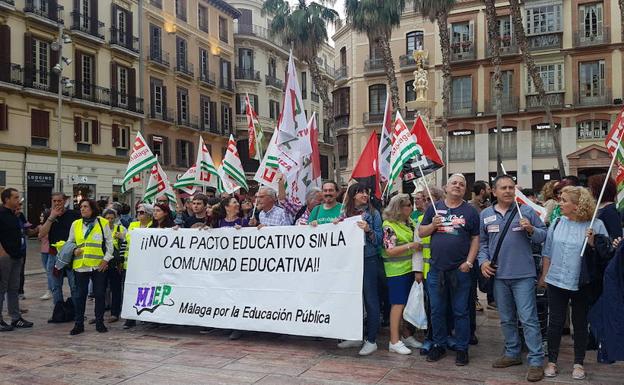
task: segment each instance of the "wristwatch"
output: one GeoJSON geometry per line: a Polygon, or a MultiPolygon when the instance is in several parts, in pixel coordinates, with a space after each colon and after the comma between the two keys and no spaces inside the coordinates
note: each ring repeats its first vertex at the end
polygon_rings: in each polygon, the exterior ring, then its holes
{"type": "Polygon", "coordinates": [[[471,262],[467,260],[466,262],[465,260],[466,265],[467,263],[469,267],[472,268],[474,267],[473,263],[471,263],[471,262]]]}

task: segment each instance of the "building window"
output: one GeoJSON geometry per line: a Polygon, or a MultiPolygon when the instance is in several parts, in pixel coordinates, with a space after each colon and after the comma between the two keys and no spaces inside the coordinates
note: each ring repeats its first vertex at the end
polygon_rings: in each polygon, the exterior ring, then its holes
{"type": "Polygon", "coordinates": [[[161,80],[152,78],[150,81],[151,94],[152,106],[152,113],[153,117],[163,118],[164,112],[165,99],[166,97],[165,92],[165,88],[161,80]]]}
{"type": "MultiPolygon", "coordinates": [[[[246,114],[246,103],[245,99],[246,95],[244,94],[237,94],[236,97],[236,113],[240,115],[242,114],[246,114]]],[[[258,96],[254,94],[248,94],[250,101],[251,106],[256,113],[260,112],[259,111],[258,104],[258,96]]]]}
{"type": "Polygon", "coordinates": [[[603,36],[603,3],[593,3],[595,4],[590,4],[579,6],[579,12],[580,30],[583,38],[593,38],[603,36]]]}
{"type": "Polygon", "coordinates": [[[422,50],[424,46],[424,36],[422,31],[413,31],[406,34],[406,54],[411,55],[415,51],[422,50]]]}
{"type": "Polygon", "coordinates": [[[254,64],[254,52],[252,49],[240,48],[238,52],[239,58],[238,64],[239,66],[239,70],[243,71],[243,76],[253,76],[254,64]]]}
{"type": "Polygon", "coordinates": [[[276,72],[277,66],[275,57],[270,57],[268,63],[268,76],[274,78],[275,80],[276,76],[276,72]]]}
{"type": "Polygon", "coordinates": [[[307,73],[305,72],[301,72],[301,88],[302,98],[304,101],[307,97],[307,73]]]}
{"type": "Polygon", "coordinates": [[[269,100],[269,118],[272,119],[277,119],[280,113],[280,103],[277,101],[273,100],[269,100]]]}
{"type": "MultiPolygon", "coordinates": [[[[516,133],[516,127],[502,127],[501,132],[501,140],[502,144],[501,153],[501,157],[506,159],[513,158],[515,159],[517,156],[516,133]]],[[[497,128],[493,128],[489,130],[489,155],[490,159],[497,159],[496,134],[497,128]]]]}
{"type": "Polygon", "coordinates": [[[117,83],[118,95],[118,106],[123,107],[128,107],[128,69],[121,66],[117,66],[117,79],[118,85],[117,83]]]}
{"type": "Polygon", "coordinates": [[[513,41],[513,26],[510,14],[507,16],[499,17],[497,20],[497,24],[500,41],[501,48],[507,48],[511,46],[513,41]]]}
{"type": "Polygon", "coordinates": [[[405,83],[405,101],[407,102],[416,100],[416,93],[413,86],[414,80],[410,80],[406,82],[405,83]]]}
{"type": "Polygon", "coordinates": [[[472,26],[469,21],[462,23],[455,23],[451,25],[451,49],[454,54],[460,54],[465,53],[472,52],[473,38],[473,33],[472,26]]]}
{"type": "MultiPolygon", "coordinates": [[[[538,65],[536,66],[542,80],[546,92],[559,92],[564,91],[564,66],[562,62],[557,64],[538,65]]],[[[527,75],[528,94],[536,94],[537,92],[534,86],[531,78],[527,75]]]]}
{"type": "Polygon", "coordinates": [[[128,26],[129,12],[124,9],[116,7],[114,12],[115,16],[114,21],[116,25],[116,32],[115,36],[117,43],[121,44],[121,45],[125,46],[129,43],[127,40],[127,32],[128,26]]]}
{"type": "Polygon", "coordinates": [[[231,89],[231,64],[228,60],[220,59],[220,74],[221,84],[222,86],[226,86],[231,89]]]}
{"type": "Polygon", "coordinates": [[[465,161],[474,160],[475,156],[475,138],[474,131],[470,130],[462,130],[458,131],[449,131],[449,161],[465,161]]]}
{"type": "Polygon", "coordinates": [[[187,20],[186,7],[186,0],[175,0],[175,9],[176,17],[181,20],[185,21],[187,20]]]}
{"type": "Polygon", "coordinates": [[[199,49],[200,73],[200,77],[204,79],[208,79],[209,78],[208,73],[209,75],[209,55],[207,50],[202,48],[199,49]]]}
{"type": "Polygon", "coordinates": [[[112,124],[113,147],[120,149],[129,149],[130,131],[130,127],[117,124],[112,124]]]}
{"type": "Polygon", "coordinates": [[[163,137],[154,135],[153,137],[152,135],[152,151],[155,156],[160,160],[163,159],[164,153],[164,139],[163,137]]]}
{"type": "Polygon", "coordinates": [[[188,110],[189,104],[188,94],[188,90],[184,88],[177,88],[178,111],[178,123],[189,123],[189,114],[188,110]]]}
{"type": "Polygon", "coordinates": [[[342,67],[346,67],[347,63],[347,60],[346,47],[342,47],[340,50],[340,66],[342,67]]]}
{"type": "Polygon", "coordinates": [[[162,30],[160,27],[150,24],[150,57],[156,59],[162,59],[162,30]]]}
{"type": "Polygon", "coordinates": [[[222,103],[221,106],[221,119],[222,129],[223,133],[229,133],[231,132],[232,124],[231,107],[226,103],[222,103]]]}
{"type": "Polygon", "coordinates": [[[198,6],[198,28],[204,32],[208,32],[208,10],[205,6],[199,5],[198,6]]]}
{"type": "Polygon", "coordinates": [[[202,129],[205,129],[210,128],[210,98],[202,95],[200,98],[201,121],[201,125],[202,129]]]}
{"type": "Polygon", "coordinates": [[[350,88],[346,87],[345,88],[341,88],[334,91],[333,97],[334,103],[334,116],[337,117],[348,115],[350,114],[350,88]]]}
{"type": "Polygon", "coordinates": [[[610,122],[607,120],[586,120],[584,121],[577,122],[577,138],[580,140],[603,139],[607,136],[610,126],[610,122]]]}
{"type": "Polygon", "coordinates": [[[31,145],[36,146],[48,147],[49,131],[49,113],[50,112],[36,109],[31,109],[31,145]]]}
{"type": "MultiPolygon", "coordinates": [[[[532,127],[532,155],[537,156],[556,155],[553,139],[553,130],[551,130],[549,124],[537,124],[532,127]]],[[[560,127],[558,125],[557,129],[560,127]]]]}
{"type": "Polygon", "coordinates": [[[339,161],[339,167],[342,168],[346,168],[348,165],[348,136],[346,135],[339,135],[337,138],[338,151],[339,161]]]}
{"type": "Polygon", "coordinates": [[[544,34],[563,31],[561,22],[562,16],[562,4],[551,4],[549,5],[543,5],[526,9],[526,31],[528,35],[533,35],[544,34]]]}
{"type": "Polygon", "coordinates": [[[369,87],[369,112],[371,115],[376,114],[382,114],[384,113],[386,97],[386,84],[377,84],[369,87]]]}
{"type": "Polygon", "coordinates": [[[471,76],[464,76],[462,77],[456,77],[452,78],[451,87],[451,108],[453,113],[462,114],[471,114],[473,105],[472,96],[472,80],[471,76]]]}
{"type": "Polygon", "coordinates": [[[581,100],[582,101],[587,98],[601,97],[605,95],[605,60],[599,60],[601,61],[585,62],[579,63],[579,92],[581,100]]]}
{"type": "Polygon", "coordinates": [[[180,37],[176,37],[176,57],[177,67],[180,69],[186,70],[187,64],[187,41],[180,37]]]}
{"type": "Polygon", "coordinates": [[[81,66],[82,68],[82,79],[80,79],[82,84],[82,92],[83,96],[92,96],[92,87],[94,84],[94,77],[93,68],[94,58],[91,56],[82,54],[80,56],[82,60],[81,66]]]}
{"type": "Polygon", "coordinates": [[[227,21],[224,17],[219,17],[219,36],[220,40],[226,43],[228,43],[228,26],[227,21]]]}
{"type": "Polygon", "coordinates": [[[193,146],[191,142],[184,140],[177,140],[177,147],[176,151],[177,161],[177,166],[187,168],[196,160],[193,157],[193,146]]]}
{"type": "Polygon", "coordinates": [[[48,42],[43,41],[36,39],[32,39],[32,62],[34,66],[33,77],[33,87],[46,89],[49,84],[49,71],[50,66],[49,62],[50,56],[50,47],[48,42]]]}

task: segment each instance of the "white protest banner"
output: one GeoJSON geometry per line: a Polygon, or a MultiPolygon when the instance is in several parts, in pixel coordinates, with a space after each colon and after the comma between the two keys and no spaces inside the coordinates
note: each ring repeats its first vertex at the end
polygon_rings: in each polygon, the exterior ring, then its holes
{"type": "Polygon", "coordinates": [[[233,229],[227,228],[205,230],[187,229],[137,229],[130,233],[131,238],[122,314],[123,318],[171,324],[192,325],[230,329],[260,331],[351,340],[362,339],[362,283],[364,234],[356,225],[357,216],[335,225],[275,227],[233,229]]]}

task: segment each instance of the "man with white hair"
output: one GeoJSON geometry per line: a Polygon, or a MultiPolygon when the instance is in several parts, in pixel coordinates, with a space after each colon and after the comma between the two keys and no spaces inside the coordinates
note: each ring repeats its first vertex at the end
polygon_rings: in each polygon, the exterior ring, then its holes
{"type": "MultiPolygon", "coordinates": [[[[277,199],[277,193],[274,189],[267,187],[260,187],[256,196],[258,205],[261,209],[259,216],[259,227],[268,226],[287,226],[292,224],[292,221],[284,209],[276,205],[277,199]]],[[[255,221],[253,218],[251,222],[252,225],[255,221]]]]}

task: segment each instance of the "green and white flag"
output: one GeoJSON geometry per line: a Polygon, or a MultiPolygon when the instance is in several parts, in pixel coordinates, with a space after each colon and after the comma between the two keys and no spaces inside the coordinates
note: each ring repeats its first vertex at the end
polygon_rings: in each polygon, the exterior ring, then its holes
{"type": "Polygon", "coordinates": [[[234,183],[233,183],[229,176],[224,172],[223,163],[217,168],[217,172],[219,176],[217,191],[219,194],[224,193],[232,194],[242,187],[234,183]]]}
{"type": "Polygon", "coordinates": [[[239,188],[242,188],[248,191],[249,189],[246,181],[246,177],[241,162],[233,135],[230,135],[226,153],[222,163],[222,173],[221,177],[227,192],[227,186],[228,182],[239,188]]]}
{"type": "Polygon", "coordinates": [[[393,142],[391,156],[391,167],[389,179],[389,185],[388,189],[390,193],[394,187],[393,183],[399,176],[403,168],[404,164],[411,160],[418,155],[418,147],[410,131],[398,111],[397,112],[396,119],[393,128],[393,142]]]}
{"type": "Polygon", "coordinates": [[[133,182],[133,178],[138,175],[143,171],[151,169],[158,161],[150,149],[145,140],[138,131],[137,135],[133,144],[129,162],[122,183],[121,192],[124,193],[131,188],[134,187],[133,182]]]}
{"type": "Polygon", "coordinates": [[[146,190],[144,194],[143,200],[149,203],[155,202],[159,197],[163,196],[167,197],[171,205],[175,208],[176,200],[175,194],[172,188],[167,175],[157,161],[152,169],[146,190]]]}
{"type": "Polygon", "coordinates": [[[196,163],[197,169],[198,171],[195,176],[196,180],[195,181],[196,185],[217,188],[218,186],[218,181],[219,177],[210,153],[204,142],[203,137],[200,136],[199,148],[196,163]]]}
{"type": "Polygon", "coordinates": [[[285,174],[288,174],[297,167],[297,163],[293,161],[290,157],[280,150],[278,143],[278,134],[276,129],[273,135],[260,165],[253,179],[255,180],[260,184],[271,188],[278,192],[279,188],[279,183],[277,180],[277,175],[281,172],[285,174]]]}

